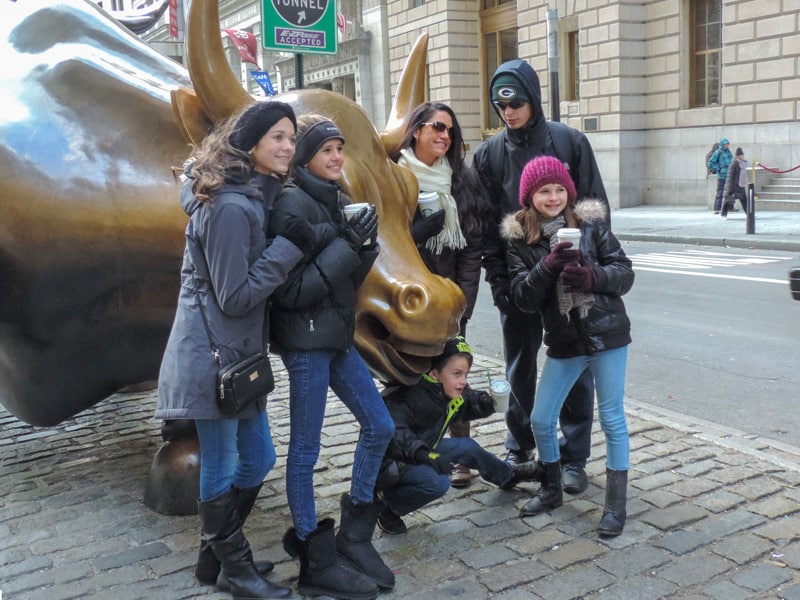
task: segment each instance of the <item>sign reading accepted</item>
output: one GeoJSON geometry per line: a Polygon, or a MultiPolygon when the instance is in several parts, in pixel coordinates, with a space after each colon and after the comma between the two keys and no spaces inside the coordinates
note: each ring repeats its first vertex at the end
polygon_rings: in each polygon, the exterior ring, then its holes
{"type": "Polygon", "coordinates": [[[337,50],[337,40],[335,0],[263,0],[262,11],[262,40],[265,49],[301,53],[335,54],[337,50]]]}

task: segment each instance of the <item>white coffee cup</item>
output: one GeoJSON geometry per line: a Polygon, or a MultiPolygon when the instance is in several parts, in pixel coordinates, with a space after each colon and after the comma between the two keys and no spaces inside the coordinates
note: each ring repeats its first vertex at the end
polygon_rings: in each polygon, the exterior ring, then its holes
{"type": "Polygon", "coordinates": [[[434,192],[423,192],[419,194],[418,200],[418,204],[420,212],[423,217],[427,217],[440,209],[439,198],[438,193],[434,192]]]}
{"type": "Polygon", "coordinates": [[[368,207],[371,205],[368,203],[354,203],[346,205],[343,207],[345,218],[349,221],[352,217],[363,209],[368,207]]]}
{"type": "Polygon", "coordinates": [[[493,379],[490,388],[490,392],[495,404],[495,411],[505,413],[509,407],[509,401],[511,389],[510,383],[504,379],[493,379]]]}
{"type": "Polygon", "coordinates": [[[562,242],[572,242],[572,249],[579,249],[581,236],[581,231],[577,228],[559,228],[556,234],[559,243],[562,242]]]}

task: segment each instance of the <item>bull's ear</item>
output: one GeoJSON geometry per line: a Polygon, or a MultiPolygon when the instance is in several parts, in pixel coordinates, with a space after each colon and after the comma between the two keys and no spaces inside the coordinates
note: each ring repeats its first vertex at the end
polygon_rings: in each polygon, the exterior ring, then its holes
{"type": "Polygon", "coordinates": [[[204,111],[200,102],[195,93],[187,88],[182,87],[176,90],[172,90],[170,94],[173,113],[185,140],[189,143],[199,145],[210,130],[212,123],[204,111]]]}
{"type": "Polygon", "coordinates": [[[388,121],[384,130],[380,134],[383,146],[389,156],[393,157],[399,153],[409,119],[415,108],[424,102],[425,80],[425,68],[427,57],[427,51],[428,33],[423,33],[419,37],[413,47],[402,72],[388,121]]]}

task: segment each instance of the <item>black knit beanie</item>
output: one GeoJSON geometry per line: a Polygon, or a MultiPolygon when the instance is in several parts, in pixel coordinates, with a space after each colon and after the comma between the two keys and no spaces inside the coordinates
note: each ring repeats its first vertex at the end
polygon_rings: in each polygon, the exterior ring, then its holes
{"type": "Polygon", "coordinates": [[[291,106],[285,102],[270,100],[272,101],[258,101],[249,107],[238,119],[234,130],[230,136],[230,141],[233,147],[243,151],[250,151],[267,132],[273,126],[284,117],[290,118],[296,132],[297,127],[295,114],[291,106]]]}
{"type": "Polygon", "coordinates": [[[293,161],[294,165],[304,166],[311,160],[324,143],[331,139],[339,139],[344,143],[345,139],[338,127],[333,121],[325,120],[314,124],[298,138],[293,161]]]}

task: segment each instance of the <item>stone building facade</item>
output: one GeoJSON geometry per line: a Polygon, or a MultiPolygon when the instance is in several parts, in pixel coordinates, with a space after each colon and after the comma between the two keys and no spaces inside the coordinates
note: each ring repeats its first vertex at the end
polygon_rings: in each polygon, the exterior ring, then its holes
{"type": "MultiPolygon", "coordinates": [[[[553,0],[549,3],[533,0],[342,0],[341,9],[351,24],[336,56],[305,58],[304,74],[306,83],[342,92],[361,104],[379,129],[385,124],[396,84],[411,47],[422,31],[428,33],[428,98],[452,105],[461,123],[470,154],[481,141],[497,130],[498,122],[488,102],[488,82],[498,63],[516,57],[527,59],[540,75],[545,114],[552,115],[553,84],[548,69],[548,16],[557,16],[558,77],[558,112],[561,120],[587,133],[595,149],[613,207],[658,204],[707,205],[714,182],[706,177],[704,158],[711,144],[723,136],[731,140],[731,149],[742,145],[749,159],[776,169],[788,169],[800,164],[800,123],[800,0],[553,0]]],[[[260,3],[252,0],[222,0],[221,27],[246,28],[260,34],[260,3]]],[[[273,56],[262,51],[262,66],[287,88],[294,87],[293,55],[273,56]]],[[[231,64],[252,92],[258,89],[242,69],[235,50],[229,44],[231,64]]]]}

